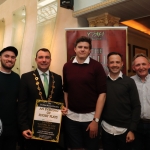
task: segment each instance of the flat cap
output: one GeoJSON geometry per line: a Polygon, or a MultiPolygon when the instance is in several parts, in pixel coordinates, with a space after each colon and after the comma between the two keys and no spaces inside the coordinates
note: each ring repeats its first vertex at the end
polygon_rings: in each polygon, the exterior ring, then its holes
{"type": "Polygon", "coordinates": [[[18,53],[18,51],[15,47],[11,46],[7,46],[9,47],[3,48],[0,52],[0,56],[1,56],[3,52],[7,51],[11,51],[14,52],[14,53],[17,57],[18,53]]]}

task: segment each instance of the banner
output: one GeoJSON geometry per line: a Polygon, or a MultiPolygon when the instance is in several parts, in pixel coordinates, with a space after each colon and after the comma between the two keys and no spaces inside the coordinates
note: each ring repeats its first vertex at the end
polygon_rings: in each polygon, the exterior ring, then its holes
{"type": "Polygon", "coordinates": [[[127,27],[90,27],[86,28],[67,28],[66,31],[66,36],[67,54],[67,62],[75,57],[74,46],[76,39],[82,36],[86,36],[91,38],[92,40],[92,48],[91,52],[90,57],[96,60],[102,64],[106,73],[108,73],[107,62],[107,54],[114,51],[117,52],[121,53],[123,56],[123,60],[124,64],[122,72],[125,74],[127,73],[126,56],[128,52],[126,51],[127,45],[127,27]]]}
{"type": "Polygon", "coordinates": [[[33,134],[32,139],[42,140],[46,141],[55,142],[59,142],[59,140],[60,130],[62,117],[61,108],[63,104],[58,102],[43,100],[36,100],[35,110],[33,122],[32,131],[33,134]]]}

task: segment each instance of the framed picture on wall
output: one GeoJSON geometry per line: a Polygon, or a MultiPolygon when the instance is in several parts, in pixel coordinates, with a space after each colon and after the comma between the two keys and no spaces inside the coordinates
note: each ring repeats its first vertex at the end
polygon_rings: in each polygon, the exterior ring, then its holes
{"type": "Polygon", "coordinates": [[[139,53],[142,53],[148,56],[148,49],[134,45],[133,46],[133,56],[134,56],[139,53]]]}

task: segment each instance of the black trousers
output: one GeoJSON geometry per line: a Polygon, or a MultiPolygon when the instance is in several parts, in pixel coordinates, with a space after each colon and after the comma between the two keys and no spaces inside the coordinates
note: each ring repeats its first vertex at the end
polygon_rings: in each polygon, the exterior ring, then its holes
{"type": "Polygon", "coordinates": [[[25,146],[26,150],[56,150],[56,143],[52,142],[44,141],[40,140],[28,139],[26,140],[25,141],[25,146]]]}
{"type": "Polygon", "coordinates": [[[16,150],[17,136],[15,135],[3,135],[3,133],[0,137],[0,150],[16,150]]]}
{"type": "Polygon", "coordinates": [[[86,130],[88,126],[91,122],[82,122],[74,121],[70,119],[67,117],[66,116],[65,121],[66,126],[65,130],[68,148],[75,149],[79,149],[83,148],[87,150],[99,150],[99,145],[100,145],[99,141],[100,137],[100,131],[98,132],[99,134],[94,138],[90,138],[89,133],[89,131],[86,131],[86,130]]]}
{"type": "Polygon", "coordinates": [[[134,143],[130,142],[132,143],[126,143],[126,136],[128,132],[127,130],[124,134],[118,135],[114,135],[107,133],[103,128],[102,130],[102,138],[103,150],[132,150],[132,144],[134,143]]]}
{"type": "Polygon", "coordinates": [[[135,133],[135,139],[133,143],[133,148],[134,146],[133,150],[150,150],[150,122],[146,122],[140,121],[138,125],[137,129],[135,133]]]}

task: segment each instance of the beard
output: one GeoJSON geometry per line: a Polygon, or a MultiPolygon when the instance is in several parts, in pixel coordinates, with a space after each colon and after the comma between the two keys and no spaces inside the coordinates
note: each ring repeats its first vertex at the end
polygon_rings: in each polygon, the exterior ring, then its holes
{"type": "Polygon", "coordinates": [[[12,71],[11,70],[14,66],[15,64],[10,65],[12,66],[7,66],[2,62],[4,61],[1,61],[1,65],[4,69],[8,70],[12,71]]]}

